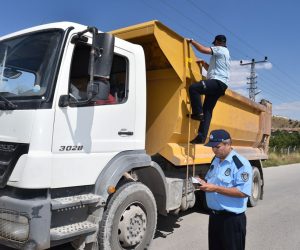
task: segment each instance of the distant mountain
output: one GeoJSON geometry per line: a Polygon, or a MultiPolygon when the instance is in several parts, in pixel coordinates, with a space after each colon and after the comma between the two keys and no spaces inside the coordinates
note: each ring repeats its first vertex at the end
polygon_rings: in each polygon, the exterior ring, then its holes
{"type": "Polygon", "coordinates": [[[272,131],[279,130],[295,131],[299,131],[300,133],[300,121],[296,120],[293,120],[286,117],[278,116],[272,116],[272,131]]]}

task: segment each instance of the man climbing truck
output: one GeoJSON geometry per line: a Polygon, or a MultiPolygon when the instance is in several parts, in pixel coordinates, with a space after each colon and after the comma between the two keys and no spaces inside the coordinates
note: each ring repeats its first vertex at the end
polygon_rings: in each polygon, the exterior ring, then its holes
{"type": "MultiPolygon", "coordinates": [[[[0,244],[19,249],[43,249],[69,242],[77,249],[145,249],[149,247],[156,229],[157,213],[164,214],[183,211],[195,205],[195,189],[191,180],[192,176],[204,176],[208,169],[213,155],[210,149],[201,145],[192,145],[187,142],[196,135],[198,123],[185,118],[190,111],[190,104],[187,92],[190,83],[201,80],[202,76],[193,51],[184,38],[157,21],[152,21],[107,33],[101,33],[95,28],[67,22],[48,24],[20,31],[0,38],[0,244]]],[[[216,105],[210,129],[223,128],[230,132],[234,149],[248,159],[254,168],[253,189],[249,204],[254,207],[262,196],[263,182],[262,161],[266,159],[270,134],[271,106],[267,101],[256,103],[228,89],[216,105]]]]}

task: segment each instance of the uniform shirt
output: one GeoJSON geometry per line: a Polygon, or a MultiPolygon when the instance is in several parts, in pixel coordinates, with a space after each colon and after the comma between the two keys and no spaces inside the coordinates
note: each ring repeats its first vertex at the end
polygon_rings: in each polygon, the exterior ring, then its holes
{"type": "Polygon", "coordinates": [[[222,46],[213,46],[212,48],[211,46],[212,53],[212,57],[211,55],[209,66],[207,73],[207,79],[214,79],[219,80],[224,83],[227,84],[228,80],[229,80],[230,68],[230,56],[229,52],[227,48],[222,46]]]}
{"type": "MultiPolygon", "coordinates": [[[[211,164],[210,169],[206,175],[205,179],[210,183],[220,186],[225,187],[236,187],[240,191],[248,196],[251,196],[252,184],[252,168],[248,160],[243,157],[239,155],[233,149],[222,163],[220,159],[216,157],[211,164]],[[240,160],[242,167],[241,165],[239,169],[236,165],[233,159],[234,155],[240,160]]],[[[235,213],[239,214],[245,211],[247,206],[248,197],[233,197],[220,194],[216,192],[206,192],[206,198],[208,207],[214,210],[224,210],[235,213]]]]}

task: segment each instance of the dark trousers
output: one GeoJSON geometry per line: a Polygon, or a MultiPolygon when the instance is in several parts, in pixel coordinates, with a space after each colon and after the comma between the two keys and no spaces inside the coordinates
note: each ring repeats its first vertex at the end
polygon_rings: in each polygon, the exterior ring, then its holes
{"type": "Polygon", "coordinates": [[[245,250],[246,228],[246,218],[245,213],[241,214],[235,215],[228,214],[230,215],[217,215],[213,214],[209,216],[209,250],[245,250]]]}
{"type": "Polygon", "coordinates": [[[189,88],[189,92],[192,109],[192,114],[202,114],[202,112],[204,116],[204,120],[200,123],[198,131],[199,135],[204,139],[206,139],[210,124],[214,107],[215,107],[216,103],[220,96],[224,95],[226,88],[227,90],[227,85],[222,82],[218,80],[210,79],[212,80],[204,80],[197,83],[193,83],[189,88]],[[205,95],[205,99],[203,105],[201,101],[200,95],[205,95]]]}

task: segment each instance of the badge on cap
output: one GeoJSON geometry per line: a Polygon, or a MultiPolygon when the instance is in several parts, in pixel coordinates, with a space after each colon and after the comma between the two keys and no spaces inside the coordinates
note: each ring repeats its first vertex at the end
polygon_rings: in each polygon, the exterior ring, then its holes
{"type": "Polygon", "coordinates": [[[244,182],[248,181],[249,177],[249,174],[247,172],[243,172],[241,175],[241,177],[244,182]]]}
{"type": "Polygon", "coordinates": [[[213,134],[210,134],[210,135],[209,139],[212,140],[214,139],[213,134]]]}

